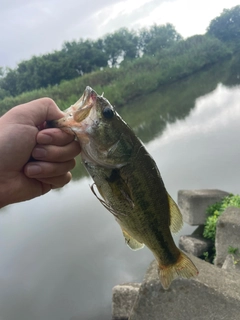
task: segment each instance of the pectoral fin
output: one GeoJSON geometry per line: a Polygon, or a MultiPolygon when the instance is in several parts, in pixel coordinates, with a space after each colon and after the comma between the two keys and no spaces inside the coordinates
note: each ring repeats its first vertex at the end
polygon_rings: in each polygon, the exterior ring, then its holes
{"type": "Polygon", "coordinates": [[[131,236],[124,230],[122,228],[123,235],[125,239],[126,243],[131,249],[136,251],[137,250],[142,249],[144,246],[144,244],[139,242],[131,236]]]}
{"type": "Polygon", "coordinates": [[[173,200],[169,194],[168,195],[169,206],[170,212],[170,228],[171,232],[176,233],[180,230],[183,224],[182,215],[177,205],[174,200],[173,200]]]}

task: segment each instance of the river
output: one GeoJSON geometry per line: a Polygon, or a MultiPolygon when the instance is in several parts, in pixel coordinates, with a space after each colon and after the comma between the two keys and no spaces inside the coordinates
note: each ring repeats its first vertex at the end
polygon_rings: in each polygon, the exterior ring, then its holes
{"type": "MultiPolygon", "coordinates": [[[[153,258],[152,254],[147,248],[134,252],[126,246],[120,229],[109,212],[99,203],[90,190],[91,179],[84,174],[79,164],[74,171],[74,180],[62,189],[53,191],[42,197],[26,202],[9,206],[1,210],[0,225],[0,320],[109,320],[111,316],[111,294],[113,286],[124,282],[140,282],[153,258]]],[[[240,130],[240,62],[236,61],[227,61],[214,66],[176,83],[160,89],[146,97],[138,98],[128,106],[118,110],[123,117],[134,129],[137,134],[144,142],[148,150],[154,158],[159,168],[168,191],[176,201],[179,189],[192,189],[215,188],[234,193],[240,193],[240,148],[239,144],[240,130]]],[[[193,228],[186,225],[175,238],[176,243],[181,234],[190,234],[193,228]]]]}

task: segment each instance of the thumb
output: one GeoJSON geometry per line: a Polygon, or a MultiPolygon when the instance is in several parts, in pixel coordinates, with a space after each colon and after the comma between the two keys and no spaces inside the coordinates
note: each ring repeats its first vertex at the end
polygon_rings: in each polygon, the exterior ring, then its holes
{"type": "Polygon", "coordinates": [[[10,122],[26,124],[32,125],[37,127],[41,125],[46,121],[58,119],[64,116],[64,113],[58,108],[56,104],[52,99],[48,98],[42,98],[20,105],[13,108],[4,116],[6,121],[9,117],[10,122]]]}

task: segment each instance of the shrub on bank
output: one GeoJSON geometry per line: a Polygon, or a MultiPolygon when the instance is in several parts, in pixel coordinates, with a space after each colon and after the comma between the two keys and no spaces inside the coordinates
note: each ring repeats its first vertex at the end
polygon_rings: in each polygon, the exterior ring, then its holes
{"type": "MultiPolygon", "coordinates": [[[[206,259],[210,262],[213,262],[215,254],[215,244],[216,230],[216,226],[218,219],[223,212],[224,212],[226,208],[231,207],[236,207],[240,208],[240,195],[234,195],[232,194],[222,199],[222,201],[216,203],[208,207],[206,212],[208,216],[205,225],[203,235],[206,239],[209,239],[213,241],[213,247],[207,252],[205,254],[206,259]]],[[[233,249],[236,251],[237,247],[233,249]]],[[[229,250],[231,251],[231,247],[229,250]]]]}

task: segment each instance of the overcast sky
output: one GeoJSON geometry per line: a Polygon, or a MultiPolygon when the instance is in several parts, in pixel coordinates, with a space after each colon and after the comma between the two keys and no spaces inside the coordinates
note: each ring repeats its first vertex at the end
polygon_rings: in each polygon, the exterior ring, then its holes
{"type": "Polygon", "coordinates": [[[60,49],[64,41],[68,41],[77,40],[81,38],[88,38],[95,39],[112,32],[122,27],[128,27],[129,29],[158,24],[172,23],[180,34],[185,38],[192,35],[204,33],[211,20],[222,12],[224,8],[230,8],[239,4],[239,0],[219,0],[215,1],[207,0],[0,0],[0,66],[4,66],[15,67],[20,61],[29,59],[32,56],[46,53],[60,49]]]}

